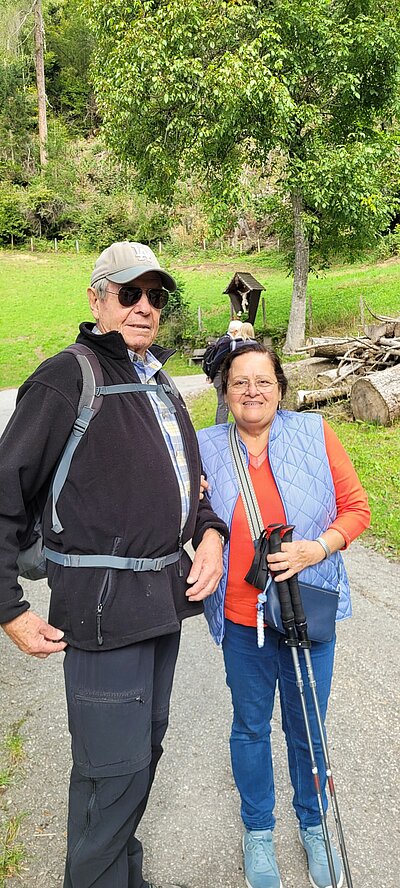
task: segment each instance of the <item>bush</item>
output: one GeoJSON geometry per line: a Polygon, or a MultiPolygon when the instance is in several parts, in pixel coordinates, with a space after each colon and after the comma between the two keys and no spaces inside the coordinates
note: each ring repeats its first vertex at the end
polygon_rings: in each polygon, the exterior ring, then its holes
{"type": "Polygon", "coordinates": [[[391,258],[391,257],[400,255],[400,226],[398,223],[394,228],[394,229],[381,237],[378,242],[377,254],[379,259],[384,260],[391,258]]]}
{"type": "Polygon", "coordinates": [[[28,229],[26,214],[27,213],[25,192],[17,186],[0,187],[0,242],[3,246],[12,243],[24,243],[28,229]]]}
{"type": "Polygon", "coordinates": [[[108,246],[114,241],[129,240],[152,243],[166,236],[168,229],[168,224],[166,216],[158,205],[147,201],[139,195],[135,194],[129,197],[125,192],[108,195],[103,194],[100,200],[97,196],[93,202],[89,204],[82,213],[80,221],[80,237],[89,249],[100,250],[108,246]]]}
{"type": "Polygon", "coordinates": [[[30,235],[52,239],[56,237],[61,238],[74,227],[76,213],[65,197],[62,197],[60,192],[44,182],[38,181],[29,188],[28,201],[27,220],[29,224],[29,231],[30,235]]]}
{"type": "Polygon", "coordinates": [[[168,302],[162,312],[160,326],[160,338],[165,346],[170,347],[181,347],[185,339],[186,332],[191,320],[188,304],[184,296],[185,287],[185,283],[179,275],[173,274],[177,284],[177,290],[170,294],[168,302]]]}

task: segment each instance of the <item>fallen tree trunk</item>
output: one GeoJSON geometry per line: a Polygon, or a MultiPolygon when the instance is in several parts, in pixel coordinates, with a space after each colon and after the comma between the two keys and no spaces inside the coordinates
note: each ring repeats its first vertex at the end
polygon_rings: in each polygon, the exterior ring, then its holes
{"type": "Polygon", "coordinates": [[[370,421],[379,423],[383,425],[390,425],[400,414],[400,366],[396,366],[386,370],[375,372],[359,378],[352,386],[350,399],[352,412],[355,418],[364,421],[370,421]]]}
{"type": "Polygon", "coordinates": [[[344,364],[338,367],[318,374],[318,379],[321,383],[332,384],[341,380],[352,374],[356,374],[357,370],[361,367],[363,362],[359,361],[355,361],[350,364],[344,364]]]}
{"type": "Polygon", "coordinates": [[[346,354],[351,346],[367,347],[372,345],[371,341],[366,337],[359,337],[336,338],[327,337],[323,338],[313,338],[307,347],[310,356],[320,356],[329,358],[337,356],[342,356],[346,354]]]}
{"type": "Polygon", "coordinates": [[[326,388],[314,390],[298,390],[296,404],[296,409],[299,410],[315,406],[318,404],[336,400],[347,397],[349,393],[349,386],[340,385],[340,386],[326,388]]]}

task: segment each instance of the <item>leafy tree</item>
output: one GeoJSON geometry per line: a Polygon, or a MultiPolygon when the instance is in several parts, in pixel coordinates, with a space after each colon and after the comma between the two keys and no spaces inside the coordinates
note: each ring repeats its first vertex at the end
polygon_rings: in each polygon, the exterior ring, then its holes
{"type": "Polygon", "coordinates": [[[134,161],[144,188],[153,195],[170,201],[178,177],[201,170],[215,204],[222,207],[225,218],[237,202],[239,172],[245,160],[267,172],[279,197],[280,216],[293,247],[294,288],[285,351],[293,351],[304,342],[306,294],[311,252],[322,254],[334,249],[353,251],[371,243],[377,233],[386,227],[394,209],[390,176],[396,144],[390,132],[400,59],[399,0],[216,0],[120,0],[84,0],[95,37],[95,88],[108,142],[120,156],[134,161]]]}
{"type": "Polygon", "coordinates": [[[93,48],[93,38],[81,8],[80,0],[48,0],[45,10],[46,34],[46,53],[45,58],[46,88],[48,101],[53,113],[61,116],[74,132],[85,135],[90,135],[99,123],[92,87],[89,78],[90,61],[93,48]]]}
{"type": "Polygon", "coordinates": [[[34,77],[33,61],[24,41],[26,22],[30,7],[22,0],[3,0],[0,4],[0,53],[1,57],[0,74],[0,175],[3,180],[22,185],[26,184],[35,165],[36,153],[35,139],[37,128],[37,105],[35,95],[31,87],[34,77]]]}

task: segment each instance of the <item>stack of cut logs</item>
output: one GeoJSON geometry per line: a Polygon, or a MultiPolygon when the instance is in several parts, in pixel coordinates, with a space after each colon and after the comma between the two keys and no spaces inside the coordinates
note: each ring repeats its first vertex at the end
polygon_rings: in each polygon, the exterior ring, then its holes
{"type": "Polygon", "coordinates": [[[349,398],[354,418],[366,421],[374,421],[388,426],[400,413],[400,318],[395,318],[376,315],[365,306],[377,323],[364,324],[364,305],[361,301],[362,326],[365,334],[357,337],[335,338],[331,337],[311,339],[303,351],[308,351],[310,356],[337,362],[337,367],[318,374],[318,379],[323,387],[315,390],[299,390],[297,397],[297,410],[311,408],[328,401],[349,398]]]}

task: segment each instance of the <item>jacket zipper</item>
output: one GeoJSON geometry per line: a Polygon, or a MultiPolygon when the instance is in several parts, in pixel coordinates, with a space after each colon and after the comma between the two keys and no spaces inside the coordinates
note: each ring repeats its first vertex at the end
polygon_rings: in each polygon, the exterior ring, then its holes
{"type": "MultiPolygon", "coordinates": [[[[96,620],[97,642],[100,647],[103,643],[103,638],[101,630],[101,622],[103,609],[109,594],[111,586],[112,568],[108,568],[105,575],[100,591],[99,596],[96,613],[96,620]]],[[[116,555],[122,538],[115,536],[111,553],[112,556],[116,555]]]]}

